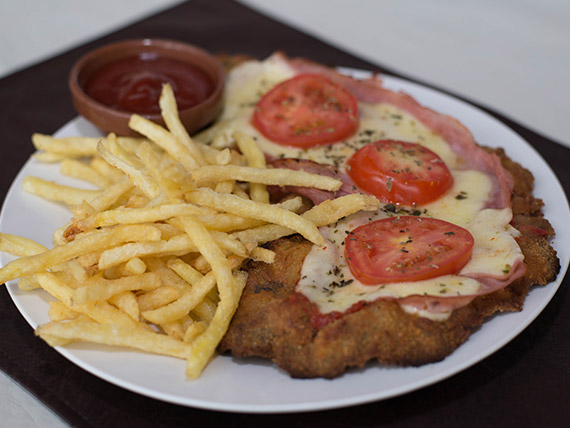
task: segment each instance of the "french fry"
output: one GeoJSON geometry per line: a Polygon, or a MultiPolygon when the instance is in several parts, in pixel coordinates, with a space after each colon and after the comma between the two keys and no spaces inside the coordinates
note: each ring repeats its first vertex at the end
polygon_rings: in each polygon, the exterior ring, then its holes
{"type": "Polygon", "coordinates": [[[41,288],[41,286],[35,275],[27,275],[29,276],[25,276],[18,279],[18,288],[23,291],[29,291],[41,288]]]}
{"type": "Polygon", "coordinates": [[[63,159],[60,164],[60,172],[64,175],[88,182],[100,188],[104,188],[112,184],[112,179],[102,175],[88,165],[78,160],[69,158],[67,159],[63,159]]]}
{"type": "MultiPolygon", "coordinates": [[[[139,194],[131,194],[126,201],[123,206],[126,208],[143,208],[148,206],[151,204],[151,200],[147,197],[143,195],[139,194]]],[[[157,204],[165,202],[160,197],[152,200],[152,203],[157,204]]]]}
{"type": "Polygon", "coordinates": [[[158,305],[152,308],[146,309],[142,312],[142,316],[149,321],[156,324],[161,324],[179,319],[194,309],[216,285],[216,280],[214,275],[211,271],[200,280],[190,289],[176,299],[169,302],[163,306],[158,307],[158,305]]]}
{"type": "Polygon", "coordinates": [[[276,255],[273,251],[266,249],[262,247],[254,247],[250,252],[250,256],[253,260],[257,261],[261,261],[269,264],[274,262],[276,255]]]}
{"type": "Polygon", "coordinates": [[[147,267],[143,260],[137,257],[131,259],[126,263],[125,268],[128,273],[132,275],[139,275],[143,274],[146,270],[147,267]]]}
{"type": "Polygon", "coordinates": [[[246,284],[247,276],[244,272],[240,272],[236,276],[234,281],[235,285],[231,293],[224,294],[217,307],[214,317],[205,331],[201,334],[190,344],[190,348],[187,360],[186,374],[189,378],[194,379],[198,377],[214,354],[215,350],[226,331],[229,324],[237,308],[242,291],[246,284]]]}
{"type": "Polygon", "coordinates": [[[106,161],[98,155],[91,158],[90,165],[91,168],[102,176],[108,178],[111,183],[115,183],[120,180],[124,179],[124,173],[106,162],[106,161]]]}
{"type": "Polygon", "coordinates": [[[379,200],[374,196],[358,194],[350,194],[331,200],[327,200],[305,212],[302,216],[308,220],[313,222],[318,226],[322,226],[334,223],[342,218],[360,211],[373,211],[379,209],[379,200]]]}
{"type": "Polygon", "coordinates": [[[32,155],[33,158],[39,162],[44,163],[56,163],[61,162],[65,159],[67,159],[65,155],[55,153],[38,151],[33,154],[32,155]]]}
{"type": "Polygon", "coordinates": [[[154,258],[155,263],[151,263],[153,264],[152,270],[156,272],[160,275],[160,281],[162,285],[167,285],[177,290],[181,294],[185,292],[189,289],[190,285],[173,271],[167,267],[167,264],[164,260],[164,258],[154,258]]]}
{"type": "MultiPolygon", "coordinates": [[[[257,168],[266,168],[266,163],[265,156],[253,139],[253,138],[242,132],[236,131],[233,136],[237,143],[239,149],[246,159],[248,165],[257,168]]],[[[252,200],[264,203],[269,203],[269,194],[264,184],[256,183],[250,183],[250,195],[252,200]]]]}
{"type": "Polygon", "coordinates": [[[55,202],[61,202],[67,205],[77,205],[84,201],[90,201],[101,194],[100,190],[79,189],[77,188],[60,184],[37,177],[28,176],[23,179],[23,187],[26,192],[55,202]]]}
{"type": "Polygon", "coordinates": [[[190,239],[184,235],[179,235],[167,240],[160,240],[149,242],[134,242],[104,250],[98,261],[98,269],[105,270],[136,257],[140,258],[148,256],[156,256],[181,255],[197,251],[190,239]]]}
{"type": "MultiPolygon", "coordinates": [[[[189,345],[166,335],[161,334],[138,327],[134,328],[117,325],[102,324],[80,318],[75,320],[55,321],[38,327],[35,334],[52,344],[55,339],[70,341],[82,340],[107,345],[124,346],[152,353],[156,353],[184,359],[188,356],[189,345]]],[[[62,342],[56,342],[56,347],[62,342]]]]}
{"type": "Polygon", "coordinates": [[[183,166],[186,170],[190,171],[198,167],[199,163],[194,158],[190,149],[181,142],[172,134],[162,127],[141,116],[133,114],[129,122],[129,127],[134,130],[146,136],[167,152],[183,166]]]}
{"type": "Polygon", "coordinates": [[[105,139],[100,141],[97,147],[99,155],[112,165],[125,173],[136,187],[140,189],[145,195],[151,199],[159,195],[159,186],[146,174],[140,169],[130,163],[123,157],[117,155],[113,150],[116,152],[118,144],[115,136],[111,134],[105,139]]]}
{"type": "Polygon", "coordinates": [[[206,259],[212,270],[217,282],[218,290],[220,294],[230,293],[233,286],[233,279],[230,262],[226,257],[219,245],[218,245],[209,231],[194,218],[190,216],[180,217],[180,219],[188,236],[197,248],[202,256],[206,259]]]}
{"type": "Polygon", "coordinates": [[[167,266],[171,269],[183,279],[191,285],[195,284],[203,278],[203,274],[202,274],[197,270],[187,263],[180,259],[175,258],[168,261],[167,266]]]}
{"type": "Polygon", "coordinates": [[[87,280],[89,276],[85,268],[79,263],[78,259],[73,259],[59,265],[53,266],[51,269],[52,272],[63,272],[71,276],[76,281],[79,283],[82,283],[87,280]]]}
{"type": "Polygon", "coordinates": [[[159,239],[160,231],[149,225],[128,225],[126,226],[118,226],[109,230],[104,229],[76,239],[68,244],[56,247],[43,253],[17,259],[10,262],[0,269],[0,284],[15,278],[32,274],[47,269],[74,258],[106,247],[113,246],[126,242],[134,240],[146,241],[159,239]]]}
{"type": "MultiPolygon", "coordinates": [[[[204,322],[205,325],[207,325],[211,322],[214,317],[219,299],[216,299],[215,301],[208,297],[206,297],[190,312],[191,318],[204,322]]],[[[212,290],[213,293],[216,290],[212,290]]]]}
{"type": "MultiPolygon", "coordinates": [[[[379,203],[378,199],[372,196],[357,194],[351,194],[331,200],[325,201],[302,214],[301,216],[308,221],[317,226],[322,226],[333,223],[344,217],[359,211],[370,211],[378,209],[379,203]]],[[[291,228],[285,226],[274,224],[269,224],[241,231],[234,232],[232,235],[244,243],[244,244],[250,251],[254,248],[264,243],[290,235],[296,232],[291,228]]]]}
{"type": "Polygon", "coordinates": [[[227,165],[231,164],[232,160],[232,151],[226,148],[217,153],[215,157],[215,158],[211,164],[221,166],[227,165]]]}
{"type": "Polygon", "coordinates": [[[34,133],[32,136],[32,142],[37,150],[60,155],[71,158],[87,157],[94,156],[97,152],[97,144],[100,138],[79,137],[61,138],[55,138],[44,134],[34,133]]]}
{"type": "Polygon", "coordinates": [[[330,191],[336,191],[341,187],[342,181],[326,176],[314,174],[299,170],[293,170],[278,168],[258,168],[246,166],[232,165],[218,166],[220,165],[209,165],[198,168],[191,172],[191,176],[198,186],[225,180],[231,180],[244,181],[252,183],[259,183],[268,185],[312,187],[330,191]]]}
{"type": "Polygon", "coordinates": [[[119,326],[131,328],[147,328],[144,324],[140,323],[121,310],[105,301],[93,301],[79,305],[72,305],[70,308],[85,315],[101,324],[106,324],[115,326],[119,326]]]}
{"type": "Polygon", "coordinates": [[[0,251],[6,252],[18,256],[29,256],[42,253],[48,250],[46,247],[30,239],[7,233],[0,233],[0,251]]]}
{"type": "MultiPolygon", "coordinates": [[[[159,324],[172,321],[180,318],[196,308],[214,288],[216,284],[216,277],[213,271],[200,277],[198,272],[188,273],[192,271],[178,264],[177,270],[182,273],[185,280],[187,279],[198,280],[192,283],[192,287],[187,290],[175,301],[167,305],[151,311],[144,312],[142,315],[148,320],[154,323],[159,324]]],[[[228,260],[230,269],[234,269],[240,265],[243,259],[238,257],[230,257],[228,260]]]]}
{"type": "MultiPolygon", "coordinates": [[[[73,137],[57,138],[44,134],[34,133],[32,136],[32,142],[35,148],[39,151],[60,155],[66,158],[74,158],[91,157],[97,155],[97,145],[100,140],[100,137],[73,137]]],[[[127,137],[119,137],[119,141],[123,146],[130,147],[136,147],[142,139],[127,137]]]]}
{"type": "MultiPolygon", "coordinates": [[[[234,183],[233,194],[243,199],[251,199],[245,188],[240,183],[236,182],[234,183]]],[[[254,184],[256,183],[251,183],[254,184]]]]}
{"type": "Polygon", "coordinates": [[[252,167],[259,168],[266,168],[266,161],[264,153],[260,150],[255,141],[252,137],[240,131],[235,131],[233,136],[237,143],[239,149],[246,159],[248,165],[252,167]]]}
{"type": "MultiPolygon", "coordinates": [[[[103,191],[95,198],[91,200],[90,205],[94,210],[100,212],[105,210],[116,204],[119,199],[128,192],[133,189],[134,186],[131,181],[126,178],[116,182],[112,185],[103,191]]],[[[84,211],[84,215],[89,213],[85,212],[84,211]]]]}
{"type": "Polygon", "coordinates": [[[202,207],[204,209],[204,213],[199,216],[200,220],[208,230],[217,230],[223,232],[229,232],[237,230],[245,229],[262,225],[267,223],[261,220],[238,216],[238,215],[223,213],[215,213],[212,209],[212,213],[206,214],[206,208],[202,207]]]}
{"type": "Polygon", "coordinates": [[[147,170],[169,202],[175,202],[182,201],[183,194],[187,191],[192,190],[191,181],[185,170],[177,164],[172,162],[165,156],[163,152],[158,150],[149,143],[145,142],[138,147],[137,154],[144,163],[147,170]]]}
{"type": "Polygon", "coordinates": [[[89,301],[104,300],[108,300],[114,295],[124,291],[145,290],[151,290],[156,288],[160,285],[159,280],[159,274],[152,272],[139,275],[127,276],[112,280],[101,278],[89,279],[80,287],[73,291],[72,300],[74,304],[82,304],[89,301]]]}
{"type": "MultiPolygon", "coordinates": [[[[151,311],[169,304],[179,298],[180,293],[177,289],[167,285],[164,285],[144,294],[140,295],[137,299],[139,309],[143,315],[149,311],[151,311]]],[[[181,317],[177,317],[168,321],[173,321],[181,317]]]]}
{"type": "Polygon", "coordinates": [[[123,208],[112,210],[107,210],[96,214],[70,225],[82,231],[90,230],[95,228],[120,224],[132,224],[156,222],[164,221],[170,218],[189,215],[195,215],[199,216],[206,215],[215,215],[215,211],[192,204],[184,203],[178,204],[167,204],[144,208],[123,208]]]}
{"type": "Polygon", "coordinates": [[[298,215],[283,209],[274,206],[248,200],[244,200],[234,195],[224,195],[216,193],[208,189],[199,189],[186,195],[187,199],[191,202],[218,210],[223,211],[242,216],[254,218],[265,221],[274,223],[296,231],[302,235],[308,240],[318,245],[324,244],[324,239],[314,224],[298,215]]]}
{"type": "Polygon", "coordinates": [[[167,335],[172,337],[178,340],[182,340],[185,334],[185,330],[180,320],[179,320],[168,323],[166,323],[159,325],[162,329],[167,335]]]}
{"type": "Polygon", "coordinates": [[[110,304],[116,307],[128,315],[134,320],[139,320],[140,314],[140,309],[138,304],[137,299],[133,293],[134,292],[126,291],[114,295],[108,300],[110,304]]]}
{"type": "Polygon", "coordinates": [[[203,333],[206,329],[206,323],[201,321],[196,321],[189,325],[186,330],[183,337],[183,341],[187,343],[191,343],[197,336],[203,333]]]}
{"type": "MultiPolygon", "coordinates": [[[[198,147],[202,153],[206,161],[206,164],[219,164],[218,159],[222,151],[221,151],[210,146],[205,144],[201,144],[194,136],[193,140],[197,142],[198,147]]],[[[229,153],[229,150],[225,150],[228,152],[229,158],[228,162],[226,164],[231,160],[231,153],[229,153]]]]}
{"type": "Polygon", "coordinates": [[[184,144],[191,155],[198,165],[204,165],[207,163],[201,151],[192,140],[180,120],[173,90],[170,84],[165,84],[161,93],[159,104],[161,108],[161,113],[164,121],[170,131],[180,142],[184,144]]]}
{"type": "Polygon", "coordinates": [[[48,292],[49,294],[57,299],[64,304],[69,307],[72,305],[72,294],[74,290],[70,287],[63,281],[56,275],[50,272],[44,272],[36,274],[36,278],[42,289],[48,292]]]}
{"type": "MultiPolygon", "coordinates": [[[[98,265],[99,269],[104,270],[122,263],[127,262],[131,259],[136,257],[140,258],[150,256],[167,256],[176,255],[180,256],[201,251],[196,246],[193,239],[187,235],[177,235],[167,240],[157,240],[127,243],[123,245],[114,247],[107,250],[103,251],[99,258],[98,265]]],[[[215,242],[224,250],[232,254],[236,254],[245,256],[247,251],[240,241],[232,236],[222,232],[212,231],[212,236],[215,242]]]]}
{"type": "MultiPolygon", "coordinates": [[[[230,235],[226,233],[214,230],[210,230],[209,232],[215,242],[226,252],[244,257],[248,256],[247,255],[247,251],[245,247],[242,242],[230,235]]],[[[182,229],[186,228],[185,227],[185,217],[179,217],[171,220],[170,219],[170,223],[182,229]]]]}
{"type": "MultiPolygon", "coordinates": [[[[145,222],[155,222],[164,221],[170,218],[191,215],[198,216],[203,224],[209,229],[224,231],[236,230],[258,226],[264,223],[263,221],[231,214],[220,214],[209,208],[187,203],[181,204],[168,204],[143,208],[123,208],[116,210],[106,210],[71,224],[68,228],[80,232],[103,226],[110,226],[118,224],[135,224],[145,222]]],[[[302,198],[292,198],[281,203],[273,205],[293,212],[298,210],[302,205],[302,198]]]]}
{"type": "Polygon", "coordinates": [[[224,193],[228,194],[233,192],[234,188],[235,182],[234,180],[226,180],[224,181],[218,182],[215,187],[214,190],[219,193],[224,193]]]}
{"type": "MultiPolygon", "coordinates": [[[[201,222],[210,230],[216,230],[225,232],[229,232],[238,230],[247,229],[260,226],[266,223],[265,221],[248,217],[244,217],[232,214],[223,213],[211,214],[206,214],[207,208],[203,207],[201,208],[205,211],[199,217],[201,222]]],[[[289,211],[296,212],[302,207],[303,203],[302,199],[299,197],[295,197],[273,205],[289,211]]]]}
{"type": "Polygon", "coordinates": [[[74,319],[82,315],[78,312],[71,309],[60,301],[52,301],[49,308],[48,313],[50,320],[55,321],[70,319],[74,319]]]}
{"type": "Polygon", "coordinates": [[[184,232],[179,229],[171,224],[158,222],[159,223],[153,223],[154,226],[158,228],[161,232],[162,239],[168,240],[169,239],[175,236],[183,234],[184,232]]]}

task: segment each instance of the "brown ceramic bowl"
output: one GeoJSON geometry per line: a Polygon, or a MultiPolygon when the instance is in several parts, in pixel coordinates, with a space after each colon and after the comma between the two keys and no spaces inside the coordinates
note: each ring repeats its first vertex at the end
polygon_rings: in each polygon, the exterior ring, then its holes
{"type": "MultiPolygon", "coordinates": [[[[115,109],[93,99],[84,90],[86,83],[92,74],[105,65],[127,58],[133,58],[147,53],[187,63],[204,71],[213,82],[214,89],[206,99],[195,106],[179,111],[180,118],[189,133],[195,132],[214,120],[221,110],[224,84],[225,84],[225,72],[221,64],[209,53],[193,45],[171,40],[155,39],[138,39],[123,41],[109,44],[94,50],[81,57],[73,66],[69,78],[69,87],[71,92],[73,103],[78,113],[106,133],[113,132],[119,135],[130,136],[138,135],[127,126],[132,112],[115,109]]],[[[160,114],[142,114],[147,118],[159,124],[164,125],[160,114]]]]}

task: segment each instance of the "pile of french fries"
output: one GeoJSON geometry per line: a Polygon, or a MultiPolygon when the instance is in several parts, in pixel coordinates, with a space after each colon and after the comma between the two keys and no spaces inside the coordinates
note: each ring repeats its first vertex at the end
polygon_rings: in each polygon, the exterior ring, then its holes
{"type": "Polygon", "coordinates": [[[272,263],[276,254],[262,246],[267,242],[296,232],[319,246],[324,242],[318,228],[360,210],[378,209],[376,198],[360,195],[350,195],[325,202],[299,214],[304,202],[298,196],[271,204],[266,185],[304,186],[336,191],[342,184],[337,180],[300,171],[267,168],[264,156],[252,138],[235,131],[231,147],[221,148],[193,140],[180,122],[172,87],[165,85],[159,101],[166,128],[137,115],[131,116],[130,125],[142,138],[118,137],[112,134],[102,138],[57,138],[36,133],[32,139],[37,151],[34,155],[38,161],[61,163],[61,173],[91,183],[97,190],[73,188],[34,177],[26,177],[23,184],[26,191],[53,202],[66,204],[71,212],[71,220],[53,234],[53,248],[49,249],[27,238],[4,233],[0,235],[0,249],[19,257],[0,268],[0,284],[15,279],[22,290],[43,289],[53,297],[49,309],[50,322],[37,328],[36,334],[53,346],[62,346],[75,341],[121,346],[185,359],[187,378],[197,378],[213,356],[231,321],[247,279],[247,273],[239,268],[249,259],[272,263]]]}

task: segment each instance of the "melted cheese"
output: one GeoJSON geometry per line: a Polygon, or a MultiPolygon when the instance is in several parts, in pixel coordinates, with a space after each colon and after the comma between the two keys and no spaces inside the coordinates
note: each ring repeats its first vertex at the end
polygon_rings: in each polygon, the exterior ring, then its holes
{"type": "MultiPolygon", "coordinates": [[[[254,137],[258,145],[263,152],[276,158],[282,157],[301,158],[342,168],[350,156],[359,149],[369,143],[381,139],[399,139],[408,141],[419,142],[438,154],[450,168],[455,167],[458,161],[457,157],[443,138],[402,110],[388,104],[371,104],[359,103],[359,130],[353,137],[333,144],[306,149],[287,147],[273,142],[264,137],[250,122],[255,106],[261,97],[275,85],[294,76],[294,71],[278,57],[272,57],[263,62],[249,62],[236,69],[230,74],[226,89],[224,110],[218,124],[215,128],[216,137],[213,143],[216,147],[230,146],[233,141],[233,133],[238,130],[254,137]]],[[[204,137],[198,136],[197,140],[204,141],[204,137]]],[[[206,135],[210,136],[213,132],[209,131],[206,135]]]]}
{"type": "MultiPolygon", "coordinates": [[[[293,70],[277,56],[262,62],[250,62],[239,67],[230,74],[227,88],[225,109],[216,127],[197,139],[206,141],[215,134],[212,144],[220,147],[232,145],[234,131],[239,130],[253,136],[262,150],[273,157],[294,157],[332,165],[342,169],[348,158],[361,147],[379,139],[395,139],[420,143],[438,154],[445,162],[454,177],[454,184],[446,194],[436,201],[421,207],[402,207],[395,213],[393,207],[384,206],[377,212],[360,212],[320,229],[327,242],[323,247],[313,246],[305,260],[297,290],[317,304],[321,312],[345,311],[359,301],[370,301],[380,298],[400,298],[413,295],[426,295],[443,297],[477,294],[482,286],[478,281],[463,275],[480,273],[501,276],[518,260],[522,259],[522,254],[515,240],[516,230],[509,226],[512,214],[510,209],[497,210],[483,209],[492,192],[492,181],[486,174],[473,170],[459,170],[461,161],[442,137],[402,110],[387,104],[359,104],[359,130],[352,138],[326,146],[302,150],[283,146],[269,141],[250,124],[250,119],[257,101],[276,84],[293,76],[293,70]],[[448,275],[424,281],[396,283],[371,286],[360,283],[351,273],[344,258],[344,241],[348,232],[361,225],[380,218],[409,213],[442,219],[466,228],[472,233],[475,242],[472,259],[458,275],[448,275]]],[[[449,313],[435,314],[404,305],[406,311],[437,320],[444,320],[449,313]]]]}
{"type": "Polygon", "coordinates": [[[466,228],[478,212],[482,210],[492,190],[492,182],[489,176],[479,171],[473,170],[452,170],[451,171],[454,181],[452,188],[441,197],[432,203],[426,204],[423,208],[428,216],[444,220],[466,228]]]}
{"type": "Polygon", "coordinates": [[[473,218],[468,227],[474,237],[475,243],[472,256],[470,261],[460,273],[464,275],[471,275],[484,272],[490,275],[502,276],[508,273],[516,261],[524,258],[521,250],[514,238],[521,234],[509,224],[512,218],[512,213],[510,209],[494,210],[496,209],[487,209],[481,211],[473,218]]]}
{"type": "MultiPolygon", "coordinates": [[[[318,305],[320,312],[325,313],[333,311],[343,312],[359,301],[372,301],[380,297],[389,298],[400,298],[416,295],[426,295],[438,297],[460,296],[476,294],[480,291],[481,286],[479,282],[464,275],[484,274],[501,277],[506,274],[516,261],[522,259],[522,253],[514,238],[519,233],[509,225],[513,212],[507,208],[501,210],[484,209],[485,202],[489,199],[492,188],[491,180],[486,174],[472,170],[462,171],[453,169],[454,185],[446,194],[438,200],[422,207],[415,207],[414,211],[426,217],[433,217],[445,220],[468,229],[474,237],[474,245],[471,260],[457,275],[448,275],[422,281],[385,284],[381,285],[364,285],[353,276],[344,257],[344,241],[348,233],[361,225],[383,218],[396,215],[390,207],[385,207],[376,212],[360,212],[341,220],[335,224],[320,228],[328,243],[322,248],[313,246],[305,259],[297,289],[318,305]]],[[[412,307],[405,307],[406,311],[437,320],[445,319],[450,313],[431,313],[427,311],[418,311],[412,307]]],[[[399,214],[405,215],[410,214],[403,209],[399,214]]]]}
{"type": "Polygon", "coordinates": [[[278,57],[274,56],[263,62],[251,61],[245,63],[232,71],[228,79],[225,91],[224,109],[220,119],[222,121],[242,116],[249,116],[254,107],[261,97],[275,85],[294,76],[294,71],[283,61],[278,57]]]}
{"type": "MultiPolygon", "coordinates": [[[[353,276],[344,257],[344,240],[349,232],[360,225],[389,216],[395,216],[393,212],[381,210],[371,213],[360,212],[341,220],[335,224],[320,228],[327,241],[323,247],[313,246],[305,259],[297,289],[318,305],[320,312],[325,313],[333,311],[343,312],[359,301],[372,301],[380,297],[401,298],[416,295],[427,295],[439,297],[460,296],[478,294],[482,285],[475,279],[464,276],[483,273],[491,275],[502,276],[508,268],[523,256],[513,236],[515,231],[509,226],[505,227],[505,221],[511,217],[511,209],[495,210],[487,209],[471,213],[471,218],[466,226],[474,236],[473,254],[471,260],[458,275],[447,275],[422,281],[393,283],[378,285],[364,285],[353,276]]],[[[466,217],[470,208],[476,204],[465,205],[466,217]]]]}

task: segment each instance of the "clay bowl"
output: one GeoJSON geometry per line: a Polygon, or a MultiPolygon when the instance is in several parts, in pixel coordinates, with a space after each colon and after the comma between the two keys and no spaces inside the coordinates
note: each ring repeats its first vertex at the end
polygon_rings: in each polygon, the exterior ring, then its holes
{"type": "MultiPolygon", "coordinates": [[[[132,112],[111,107],[94,99],[85,92],[85,86],[91,76],[104,66],[125,59],[149,55],[154,55],[186,63],[198,68],[205,72],[213,84],[213,89],[208,97],[198,104],[179,111],[180,118],[189,133],[199,130],[214,120],[221,111],[224,85],[225,81],[225,72],[220,62],[209,53],[202,49],[186,43],[171,40],[157,39],[137,39],[112,43],[96,49],[79,58],[72,68],[69,78],[69,87],[71,92],[73,103],[78,113],[91,122],[105,133],[113,132],[123,136],[134,136],[139,135],[127,126],[132,112]]],[[[140,114],[155,122],[164,126],[164,122],[159,114],[140,114]]]]}

